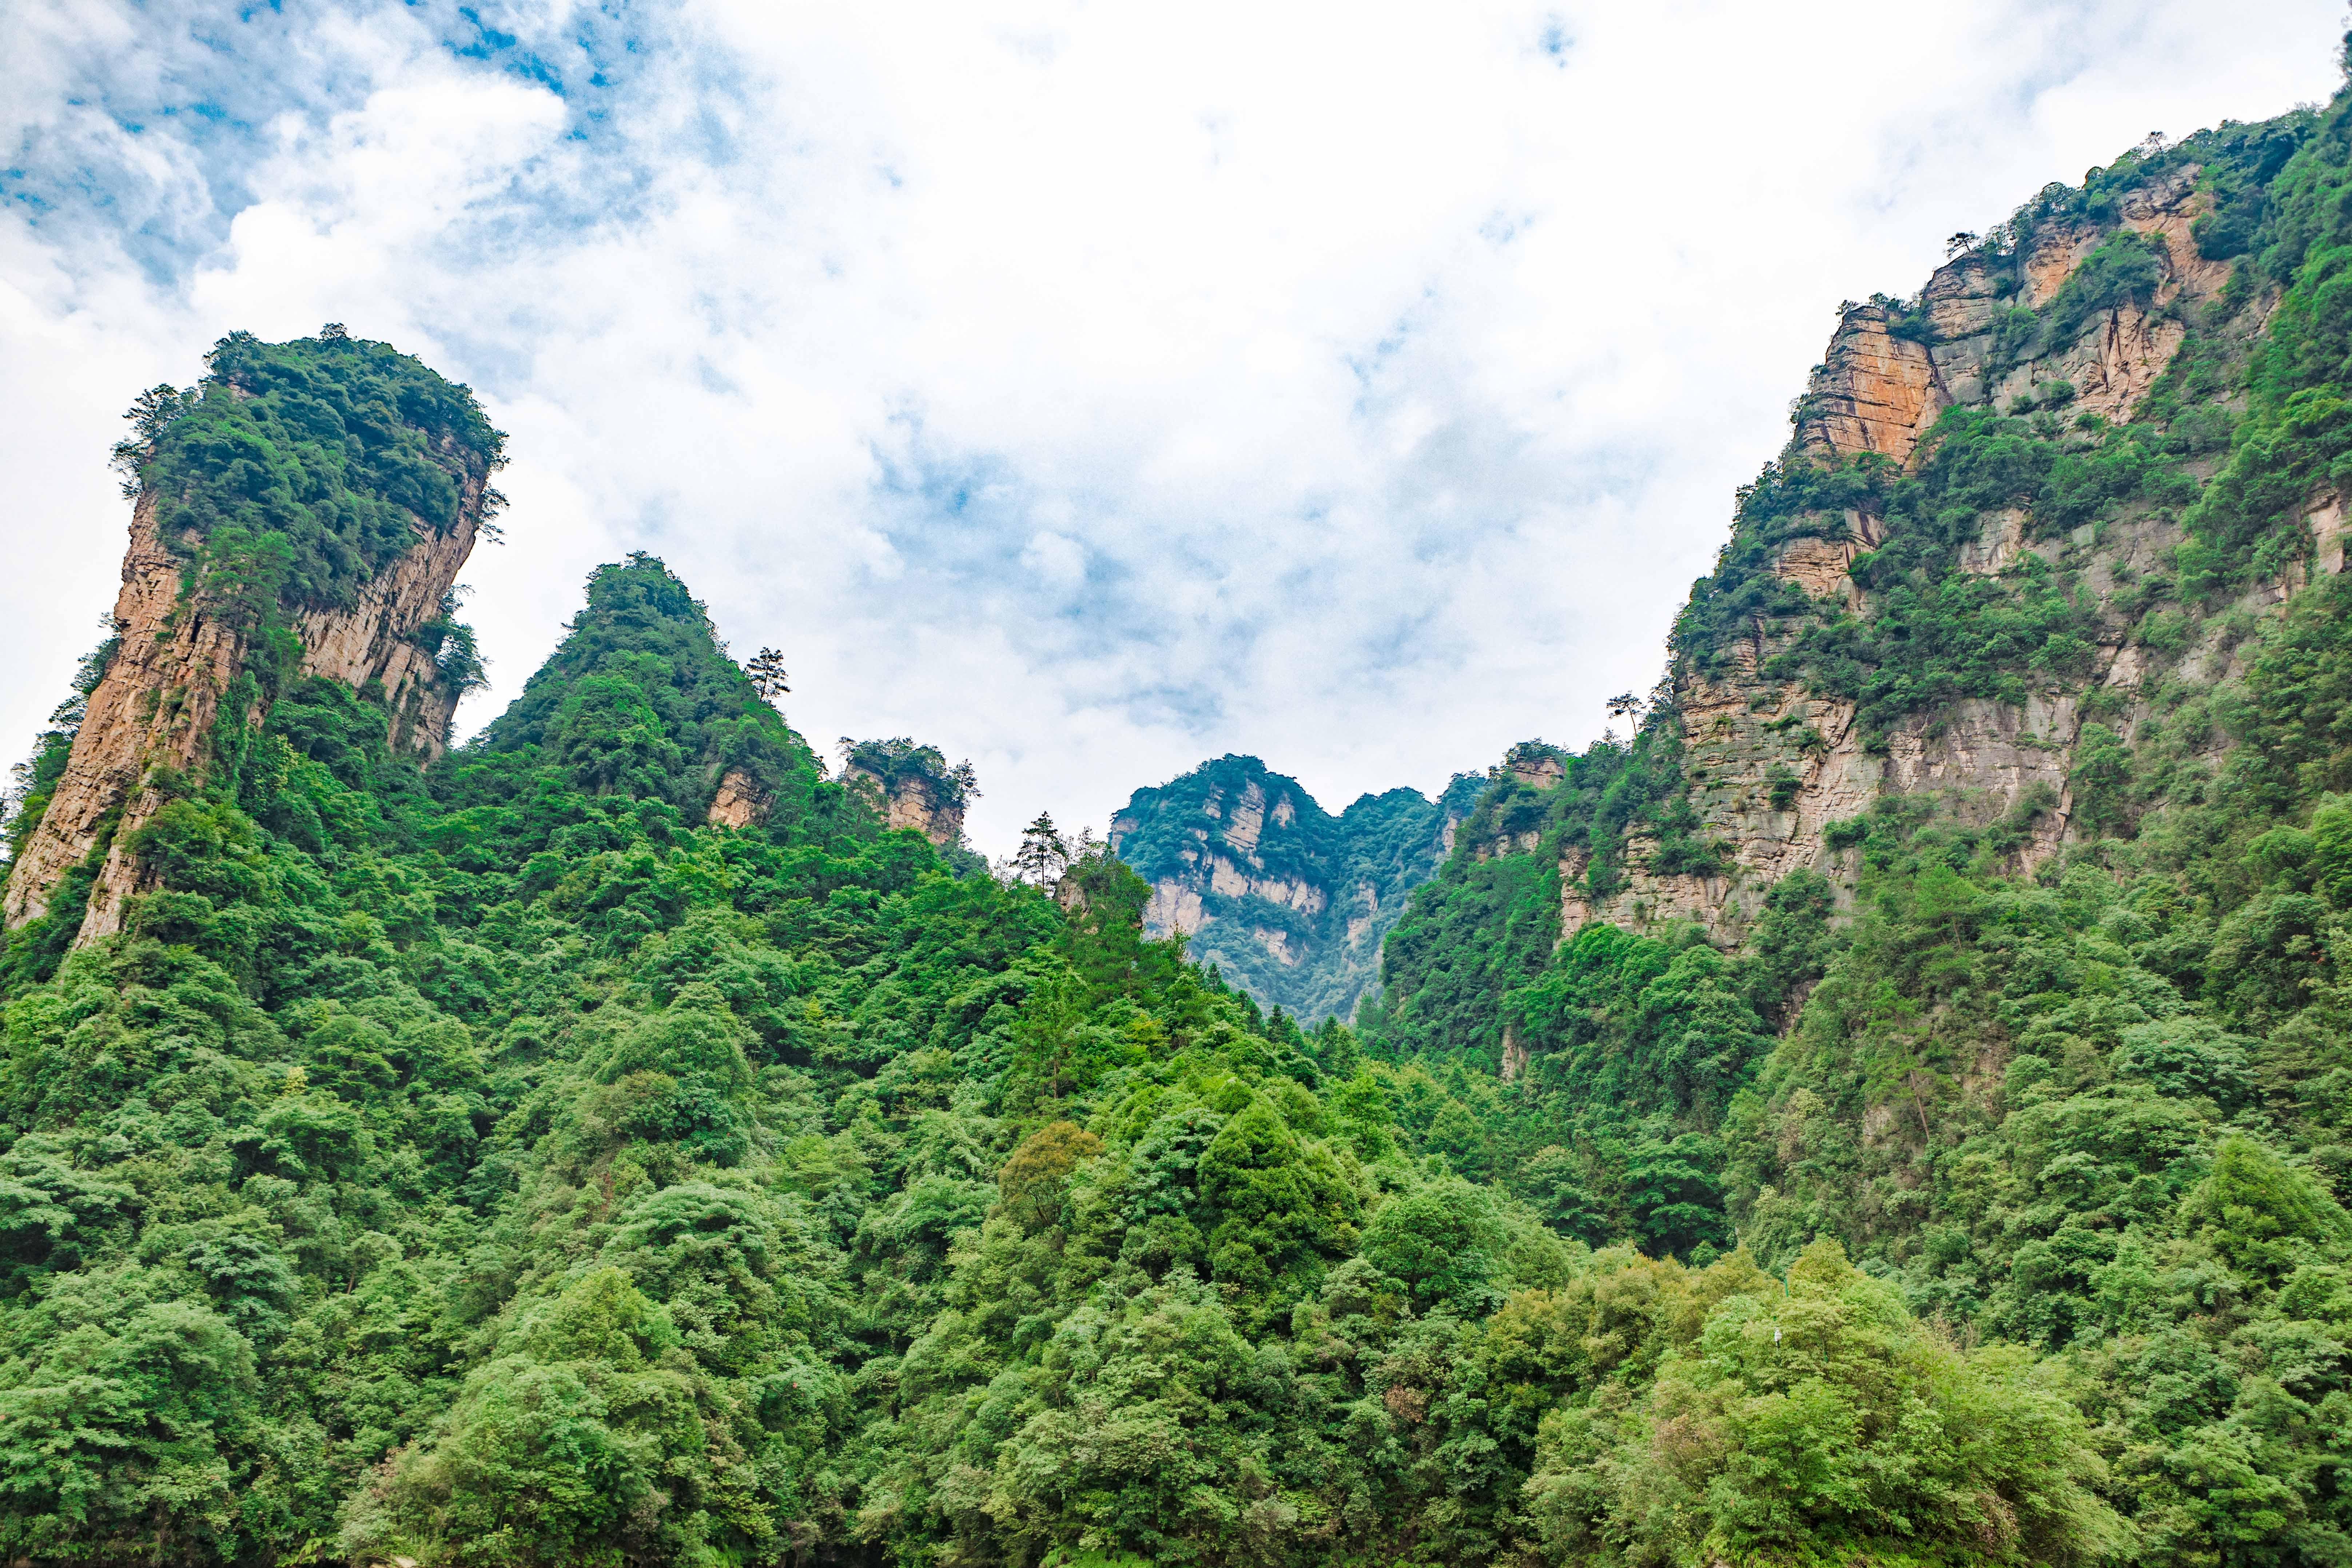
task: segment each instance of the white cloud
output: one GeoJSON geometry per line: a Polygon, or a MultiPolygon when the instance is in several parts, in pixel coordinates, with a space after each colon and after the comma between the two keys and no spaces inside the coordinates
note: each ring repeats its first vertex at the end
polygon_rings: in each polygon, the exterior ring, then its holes
{"type": "Polygon", "coordinates": [[[544,655],[590,566],[637,547],[666,556],[740,648],[783,647],[808,734],[917,734],[982,770],[976,836],[1001,849],[1039,806],[1099,824],[1129,791],[1227,750],[1256,751],[1333,804],[1404,781],[1430,789],[1529,733],[1575,742],[1599,731],[1604,696],[1655,679],[1665,624],[1724,534],[1730,490],[1771,455],[1839,298],[1915,288],[1953,229],[1978,226],[2146,133],[2267,114],[2331,90],[2337,0],[2296,0],[2221,16],[2204,5],[1540,5],[1141,8],[1051,3],[881,7],[717,4],[617,11],[554,3],[457,11],[370,3],[280,12],[36,0],[0,20],[0,133],[16,142],[0,232],[0,455],[14,480],[0,594],[0,735],[26,736],[58,695],[110,592],[122,521],[102,459],[131,391],[194,375],[202,347],[232,326],[284,337],[336,318],[474,384],[512,437],[508,548],[483,551],[467,575],[499,690],[467,715],[481,720],[544,655]]]}

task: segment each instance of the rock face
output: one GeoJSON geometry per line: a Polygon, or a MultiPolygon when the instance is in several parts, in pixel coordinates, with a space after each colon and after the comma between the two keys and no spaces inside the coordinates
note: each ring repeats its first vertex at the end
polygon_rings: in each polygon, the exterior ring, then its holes
{"type": "Polygon", "coordinates": [[[706,817],[707,825],[738,830],[764,821],[772,803],[767,795],[743,769],[731,767],[723,776],[706,817]]]}
{"type": "Polygon", "coordinates": [[[894,781],[853,763],[844,769],[843,782],[868,793],[889,829],[912,828],[919,830],[936,846],[945,847],[961,840],[965,812],[964,805],[919,773],[901,773],[894,781]]]}
{"type": "Polygon", "coordinates": [[[295,628],[303,644],[302,673],[331,678],[359,689],[378,681],[392,714],[390,741],[393,746],[435,761],[445,752],[459,693],[444,680],[430,653],[414,640],[415,633],[436,616],[474,547],[480,522],[483,486],[477,479],[467,491],[456,525],[445,534],[415,523],[416,544],[359,589],[357,604],[348,609],[310,610],[296,616],[295,628]]]}
{"type": "Polygon", "coordinates": [[[1864,452],[1878,453],[1899,464],[1909,458],[1919,436],[1947,404],[1939,377],[1927,348],[1917,342],[1895,335],[1895,315],[1883,307],[1861,305],[1846,312],[1822,366],[1814,372],[1807,395],[1808,409],[1800,423],[1799,442],[1808,451],[1822,458],[1864,452]]]}
{"type": "MultiPolygon", "coordinates": [[[[1623,884],[1603,898],[1587,891],[1587,852],[1572,849],[1560,861],[1562,940],[1592,919],[1639,928],[1665,921],[1698,921],[1718,942],[1738,943],[1772,883],[1794,870],[1816,868],[1849,895],[1855,866],[1823,833],[1888,793],[1926,793],[1960,817],[1980,824],[2025,808],[2032,814],[2021,859],[2029,868],[2066,842],[2074,806],[2069,788],[2087,694],[2108,688],[2105,709],[2126,731],[2145,717],[2144,662],[2129,642],[2133,616],[2113,604],[2119,588],[2165,568],[2181,533],[2166,517],[2127,518],[2030,542],[2028,515],[2014,508],[1982,514],[1978,537],[1959,549],[1958,572],[1990,578],[2042,566],[2071,570],[2099,607],[2100,639],[2071,689],[2030,693],[2021,704],[1968,699],[1917,716],[1868,746],[1852,703],[1763,673],[1790,637],[1783,623],[1762,618],[1713,668],[1678,660],[1670,701],[1684,728],[1684,775],[1702,832],[1727,850],[1727,865],[1715,875],[1654,869],[1647,841],[1629,841],[1623,884]]],[[[1915,468],[1928,430],[1948,408],[2009,408],[2063,381],[2073,390],[2063,412],[2125,421],[2162,375],[2186,335],[2177,310],[2209,300],[2229,281],[2231,265],[2200,257],[2189,227],[2206,205],[2189,164],[2124,195],[2113,221],[2044,223],[2009,256],[1969,253],[1939,268],[1909,310],[1877,302],[1847,310],[1798,410],[1792,448],[1819,462],[1872,455],[1915,468]],[[2004,314],[2056,301],[2084,258],[2126,229],[2155,240],[2158,280],[2145,304],[2127,300],[2086,312],[2073,333],[2003,348],[2004,314]]],[[[1877,607],[1851,574],[1853,562],[1885,541],[1882,520],[1851,510],[1779,546],[1769,570],[1818,604],[1868,618],[1877,607]]],[[[2344,509],[2326,495],[2313,502],[2316,570],[2341,570],[2344,509]]],[[[2257,330],[2267,304],[2258,300],[2245,311],[2245,332],[2257,330]]],[[[2195,674],[2200,651],[2193,650],[2178,673],[2195,674]]]]}
{"type": "MultiPolygon", "coordinates": [[[[59,879],[110,831],[110,843],[90,890],[78,943],[119,931],[128,899],[142,890],[142,874],[128,847],[130,839],[169,800],[171,777],[199,778],[209,764],[213,727],[250,653],[250,631],[184,586],[186,561],[157,533],[153,496],[142,493],[135,505],[114,616],[121,648],[90,698],[62,776],[9,877],[4,911],[11,928],[43,914],[59,879]]],[[[291,620],[303,647],[299,670],[362,687],[379,682],[390,710],[391,744],[432,759],[445,749],[457,695],[443,681],[431,656],[411,639],[438,611],[476,541],[487,491],[485,476],[470,469],[455,525],[444,534],[416,521],[417,543],[362,585],[351,608],[299,611],[291,620]]]]}
{"type": "Polygon", "coordinates": [[[1270,772],[1255,758],[1227,755],[1156,789],[1138,790],[1110,825],[1112,847],[1153,886],[1145,925],[1156,936],[1182,933],[1193,939],[1189,949],[1266,1005],[1278,1005],[1307,1022],[1351,1014],[1358,996],[1377,978],[1380,942],[1402,910],[1409,892],[1433,872],[1452,847],[1452,832],[1486,781],[1464,774],[1434,803],[1409,788],[1362,797],[1335,818],[1294,780],[1270,772]]]}

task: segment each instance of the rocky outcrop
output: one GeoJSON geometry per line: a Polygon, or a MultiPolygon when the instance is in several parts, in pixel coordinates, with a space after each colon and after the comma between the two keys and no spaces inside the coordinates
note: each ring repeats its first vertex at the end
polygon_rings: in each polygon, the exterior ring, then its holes
{"type": "MultiPolygon", "coordinates": [[[[1562,940],[1591,919],[1639,927],[1664,921],[1697,921],[1720,942],[1736,944],[1753,922],[1765,889],[1793,870],[1819,869],[1850,895],[1853,856],[1830,847],[1824,830],[1890,793],[1932,793],[1942,808],[1978,824],[2021,810],[2032,817],[2019,858],[2030,868],[2066,841],[2073,807],[2068,789],[2087,690],[2114,688],[2126,730],[2147,713],[2137,693],[2146,666],[2117,614],[2082,678],[2030,694],[2021,705],[1965,700],[1916,718],[1866,748],[1852,704],[1762,674],[1786,636],[1764,620],[1710,668],[1677,668],[1670,703],[1683,724],[1684,773],[1702,833],[1725,851],[1718,875],[1654,869],[1651,844],[1636,837],[1625,846],[1623,884],[1599,900],[1587,891],[1585,851],[1573,849],[1560,865],[1562,940]]],[[[2051,222],[2032,232],[2018,254],[1963,254],[1937,271],[1912,307],[1849,307],[1797,413],[1794,447],[1820,461],[1874,454],[1898,465],[1916,465],[1927,430],[1948,407],[2008,406],[2061,380],[2074,390],[2065,410],[2125,420],[2165,372],[2186,331],[2168,306],[2202,301],[2228,282],[2230,266],[2200,257],[2189,227],[2205,205],[2189,165],[2127,194],[2111,223],[2051,222]],[[2090,313],[2065,342],[2029,340],[2026,358],[2000,341],[2005,312],[2056,300],[2076,266],[2122,227],[2159,238],[2161,279],[2147,305],[2128,301],[2090,313]]],[[[2137,518],[2035,542],[2027,512],[2014,508],[1988,512],[1955,563],[1961,573],[1995,577],[2021,569],[2029,555],[2081,568],[2083,587],[2103,605],[2124,584],[2162,570],[2180,535],[2166,517],[2137,518]]],[[[1885,541],[1880,520],[1851,510],[1778,545],[1770,570],[1825,606],[1869,616],[1873,605],[1850,572],[1854,559],[1885,541]]],[[[2315,502],[2310,516],[2317,568],[2340,570],[2345,557],[2345,510],[2331,493],[2315,502]]],[[[2196,673],[2193,649],[2180,673],[2196,673]]]]}
{"type": "Polygon", "coordinates": [[[2163,312],[2177,300],[2208,299],[2227,284],[2231,265],[2200,257],[2190,229],[2207,205],[2191,163],[2126,194],[2113,225],[2068,220],[2045,224],[2026,240],[2021,257],[1971,249],[1936,271],[1911,311],[1881,302],[1848,306],[1800,405],[1794,439],[1799,449],[1820,460],[1876,453],[1899,465],[1911,461],[1927,429],[1950,406],[2006,405],[2053,382],[2073,386],[2075,410],[2124,420],[2168,364],[2186,334],[2181,324],[2163,312]],[[2120,228],[2153,237],[2164,246],[2164,275],[2147,307],[2126,302],[2096,313],[2074,337],[2013,362],[2002,358],[2000,334],[2005,314],[2019,306],[2037,309],[2053,302],[2081,261],[2120,228]]]}
{"type": "MultiPolygon", "coordinates": [[[[251,628],[211,602],[188,564],[201,542],[191,536],[177,552],[158,533],[153,496],[142,494],[134,508],[114,617],[120,649],[91,695],[63,773],[10,875],[4,907],[11,928],[45,913],[59,879],[108,840],[76,942],[87,942],[120,931],[129,900],[146,887],[130,841],[184,783],[200,779],[210,764],[214,725],[248,658],[251,628]]],[[[377,682],[387,700],[393,745],[435,758],[446,746],[456,700],[426,651],[410,639],[437,614],[475,541],[486,492],[485,476],[469,471],[455,524],[444,534],[417,521],[415,545],[362,584],[351,607],[299,611],[292,626],[304,648],[299,669],[362,688],[377,682]]]]}
{"type": "Polygon", "coordinates": [[[706,816],[707,825],[736,830],[765,821],[772,805],[769,795],[741,768],[730,768],[724,774],[706,816]]]}
{"type": "Polygon", "coordinates": [[[1530,1054],[1524,1041],[1517,1037],[1515,1025],[1506,1022],[1503,1032],[1500,1062],[1500,1078],[1505,1084],[1514,1081],[1524,1074],[1528,1065],[1530,1054]]]}
{"type": "MultiPolygon", "coordinates": [[[[1287,793],[1278,795],[1269,806],[1265,783],[1252,778],[1230,800],[1216,793],[1199,804],[1201,815],[1220,826],[1192,829],[1200,848],[1179,852],[1186,869],[1158,877],[1145,916],[1147,930],[1156,935],[1197,933],[1210,919],[1207,898],[1221,900],[1261,900],[1277,908],[1295,910],[1310,920],[1322,914],[1330,901],[1330,890],[1301,875],[1268,875],[1257,849],[1268,822],[1284,828],[1297,821],[1297,809],[1287,793]]],[[[1287,942],[1286,931],[1257,929],[1254,937],[1279,962],[1295,966],[1306,957],[1287,942]]],[[[1134,816],[1123,814],[1112,826],[1113,848],[1134,831],[1134,816]]]]}
{"type": "Polygon", "coordinates": [[[844,768],[843,783],[866,795],[890,829],[913,828],[922,833],[933,845],[944,847],[961,841],[965,811],[964,804],[928,777],[914,772],[902,772],[894,781],[853,763],[844,768]]]}
{"type": "Polygon", "coordinates": [[[1895,333],[1900,319],[1887,308],[1866,304],[1851,308],[1843,318],[1824,361],[1812,374],[1799,425],[1798,440],[1803,449],[1822,458],[1874,452],[1900,465],[1910,458],[1919,437],[1948,403],[1928,350],[1921,342],[1895,333]]]}
{"type": "Polygon", "coordinates": [[[421,521],[415,522],[415,545],[359,587],[356,604],[347,608],[305,610],[295,617],[295,629],[303,645],[302,674],[332,678],[358,689],[378,682],[391,713],[391,745],[436,761],[446,749],[458,697],[425,647],[414,640],[418,631],[436,617],[476,542],[482,504],[482,483],[477,479],[469,486],[456,522],[447,533],[437,532],[421,521]]]}
{"type": "Polygon", "coordinates": [[[1112,847],[1152,885],[1144,924],[1153,936],[1185,935],[1194,956],[1217,964],[1227,979],[1307,1020],[1351,1014],[1356,999],[1377,975],[1381,941],[1399,916],[1412,889],[1434,871],[1451,847],[1453,831],[1485,780],[1466,774],[1438,802],[1404,789],[1362,797],[1335,818],[1294,781],[1270,772],[1255,758],[1227,756],[1156,789],[1139,790],[1110,825],[1112,847]]]}

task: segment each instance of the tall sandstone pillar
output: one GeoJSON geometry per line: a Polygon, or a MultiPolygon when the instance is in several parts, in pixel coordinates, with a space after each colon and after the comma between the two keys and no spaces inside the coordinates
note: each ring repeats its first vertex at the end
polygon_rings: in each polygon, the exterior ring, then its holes
{"type": "MultiPolygon", "coordinates": [[[[128,900],[146,886],[131,841],[179,789],[201,782],[210,763],[215,723],[256,650],[251,617],[226,611],[203,590],[206,542],[191,530],[172,541],[159,525],[159,495],[145,482],[136,494],[114,617],[120,647],[89,700],[64,770],[11,871],[0,912],[10,929],[45,914],[61,879],[105,839],[108,847],[90,889],[76,945],[121,930],[128,900]]],[[[331,678],[358,689],[378,682],[385,699],[392,747],[432,760],[446,748],[457,695],[415,634],[439,614],[482,526],[490,463],[445,434],[429,445],[458,489],[454,516],[440,528],[407,512],[415,542],[355,584],[347,606],[281,605],[275,618],[300,640],[299,674],[331,678]]]]}

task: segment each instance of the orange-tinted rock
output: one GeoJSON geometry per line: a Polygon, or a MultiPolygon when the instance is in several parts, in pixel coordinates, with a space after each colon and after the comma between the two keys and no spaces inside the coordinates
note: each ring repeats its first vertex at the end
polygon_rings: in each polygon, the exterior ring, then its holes
{"type": "MultiPolygon", "coordinates": [[[[148,885],[128,842],[167,802],[158,774],[200,778],[210,760],[210,738],[222,700],[246,667],[247,631],[212,615],[198,596],[184,595],[184,560],[158,535],[152,498],[142,494],[135,506],[114,616],[121,648],[90,699],[63,773],[8,879],[5,920],[11,927],[43,914],[60,876],[89,855],[111,818],[112,839],[90,893],[77,943],[120,931],[127,901],[148,885]]],[[[467,476],[456,525],[444,536],[417,522],[418,543],[364,584],[351,608],[302,612],[293,625],[304,646],[302,673],[331,677],[356,687],[379,680],[392,706],[392,744],[435,757],[445,748],[456,700],[425,651],[408,639],[438,612],[476,538],[485,491],[483,475],[467,476]]]]}
{"type": "Polygon", "coordinates": [[[1846,314],[1810,385],[1796,437],[1801,449],[1820,459],[1839,460],[1867,453],[1880,454],[1898,465],[1907,461],[1919,437],[1947,405],[1936,367],[1924,343],[1892,334],[1893,313],[1878,306],[1860,306],[1846,314]]]}
{"type": "Polygon", "coordinates": [[[707,825],[732,829],[746,827],[765,820],[772,803],[764,791],[741,769],[730,769],[722,778],[706,817],[707,825]]]}
{"type": "Polygon", "coordinates": [[[913,828],[923,833],[934,845],[944,847],[959,841],[965,812],[961,804],[947,797],[919,774],[902,774],[894,785],[887,786],[879,775],[853,764],[845,771],[843,782],[866,793],[890,829],[913,828]]]}

